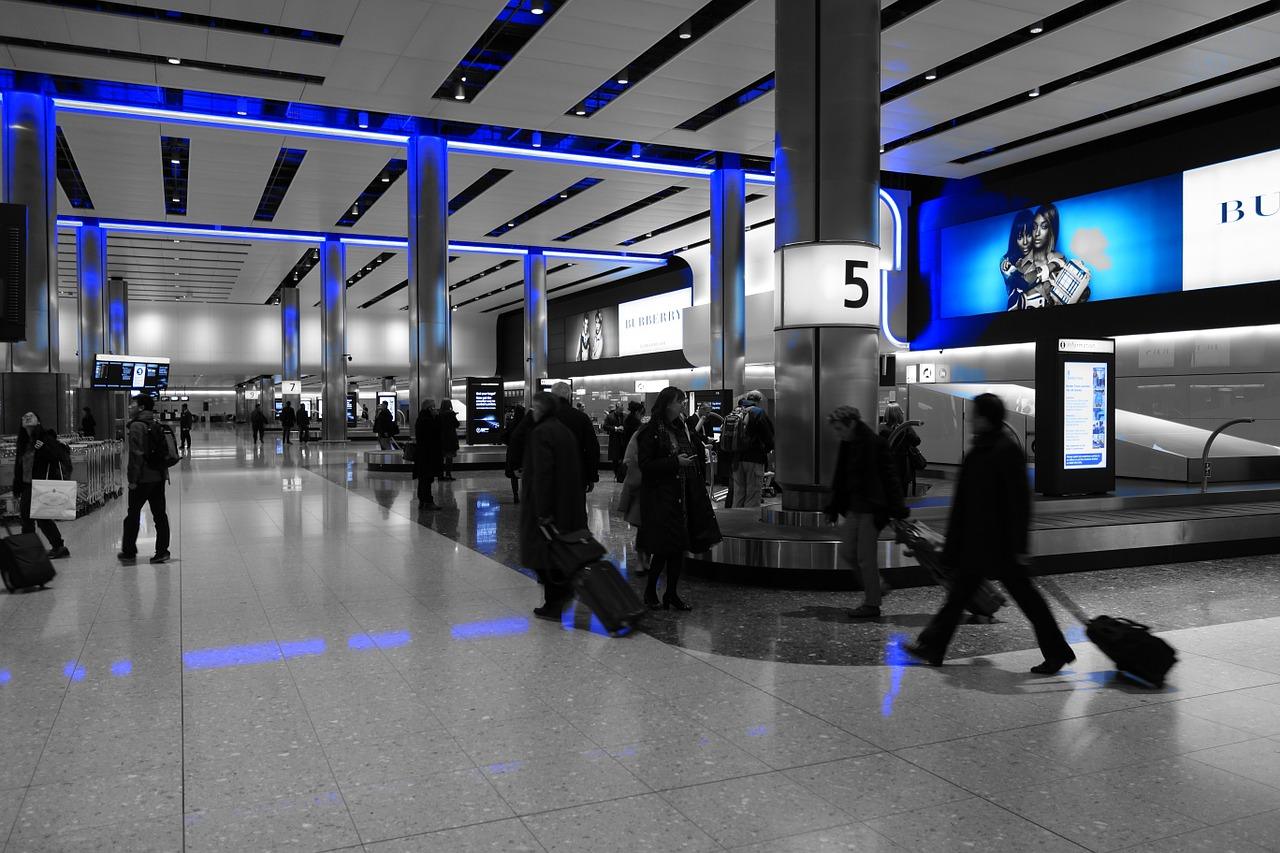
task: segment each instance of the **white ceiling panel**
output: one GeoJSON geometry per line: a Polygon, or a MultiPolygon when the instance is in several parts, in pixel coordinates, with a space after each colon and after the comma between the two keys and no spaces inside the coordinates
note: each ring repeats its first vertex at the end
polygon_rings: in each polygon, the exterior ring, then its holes
{"type": "Polygon", "coordinates": [[[308,29],[326,32],[344,33],[348,28],[359,4],[359,0],[294,0],[287,0],[284,10],[280,17],[281,24],[302,29],[308,29]]]}
{"type": "Polygon", "coordinates": [[[213,30],[208,33],[206,53],[209,61],[229,64],[252,68],[265,68],[269,67],[276,39],[263,36],[253,36],[227,31],[213,30]]]}
{"type": "Polygon", "coordinates": [[[212,0],[210,7],[211,14],[219,17],[260,22],[274,24],[280,23],[286,0],[212,0]]]}

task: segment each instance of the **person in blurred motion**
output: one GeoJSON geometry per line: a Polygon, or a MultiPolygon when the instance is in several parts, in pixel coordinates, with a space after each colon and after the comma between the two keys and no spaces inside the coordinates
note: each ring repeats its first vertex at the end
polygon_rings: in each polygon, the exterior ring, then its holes
{"type": "Polygon", "coordinates": [[[620,483],[624,480],[625,472],[622,460],[626,450],[625,429],[626,415],[623,410],[621,401],[615,403],[605,416],[603,428],[608,437],[608,457],[614,471],[615,481],[620,483]]]}
{"type": "Polygon", "coordinates": [[[999,580],[1033,626],[1044,661],[1030,669],[1035,674],[1053,674],[1076,659],[1046,603],[1029,578],[1027,552],[1031,502],[1025,457],[1018,443],[1005,431],[1005,406],[997,395],[986,393],[974,398],[971,419],[973,440],[963,462],[952,502],[942,560],[956,575],[943,607],[906,651],[931,665],[940,666],[966,605],[985,577],[999,580]]]}
{"type": "Polygon", "coordinates": [[[426,399],[423,403],[414,425],[415,446],[414,451],[414,475],[417,479],[417,494],[420,510],[433,510],[438,508],[433,496],[433,484],[442,469],[442,455],[440,447],[440,430],[434,400],[426,399]]]}
{"type": "Polygon", "coordinates": [[[879,618],[883,591],[877,558],[877,543],[880,531],[893,518],[905,518],[908,514],[885,440],[865,423],[858,409],[841,405],[828,416],[828,423],[841,441],[832,482],[832,497],[825,510],[828,521],[834,524],[845,518],[840,557],[845,564],[859,573],[863,589],[863,603],[847,613],[853,619],[879,618]]]}
{"type": "Polygon", "coordinates": [[[580,452],[579,467],[584,495],[583,500],[585,508],[585,493],[592,491],[599,478],[600,443],[589,416],[585,412],[574,407],[571,400],[572,388],[568,382],[558,382],[553,387],[551,393],[559,399],[560,405],[555,415],[570,431],[574,437],[580,452]]]}
{"type": "Polygon", "coordinates": [[[454,481],[453,470],[454,460],[459,450],[459,442],[457,434],[459,422],[451,401],[446,399],[441,402],[437,420],[439,439],[439,448],[442,458],[442,475],[440,479],[446,481],[454,481]]]}
{"type": "Polygon", "coordinates": [[[723,426],[725,418],[714,412],[710,404],[704,402],[698,405],[694,414],[690,415],[687,421],[691,429],[697,431],[706,443],[710,443],[714,440],[717,429],[723,426]]]}
{"type": "Polygon", "coordinates": [[[550,392],[539,392],[534,396],[523,462],[523,497],[520,518],[521,557],[523,564],[537,573],[544,588],[544,603],[533,611],[538,618],[558,621],[573,593],[566,580],[552,575],[545,530],[576,531],[587,528],[587,518],[580,470],[580,454],[572,433],[556,416],[559,408],[567,405],[550,392]]]}
{"type": "Polygon", "coordinates": [[[895,473],[904,495],[914,494],[914,484],[917,468],[913,461],[921,457],[917,448],[921,443],[921,439],[912,426],[907,425],[904,411],[897,403],[891,403],[886,407],[884,425],[879,434],[886,440],[891,456],[895,473]]]}
{"type": "Polygon", "coordinates": [[[93,415],[90,407],[86,406],[83,409],[83,414],[81,419],[80,432],[82,437],[91,439],[96,437],[96,420],[93,415]]]}
{"type": "Polygon", "coordinates": [[[660,393],[654,405],[650,421],[637,434],[637,463],[641,473],[641,526],[637,541],[638,548],[652,555],[644,599],[649,608],[685,611],[693,609],[678,596],[678,585],[686,552],[703,553],[722,539],[706,487],[704,450],[701,436],[689,429],[684,417],[686,395],[678,388],[668,387],[660,393]],[[666,570],[666,585],[661,603],[657,597],[658,578],[666,570]]]}
{"type": "Polygon", "coordinates": [[[48,519],[33,520],[31,516],[32,480],[57,480],[69,478],[71,473],[70,453],[68,448],[58,440],[55,432],[44,427],[35,413],[27,412],[21,417],[21,426],[17,435],[12,486],[13,494],[18,497],[22,533],[33,533],[37,525],[50,544],[49,557],[53,559],[68,557],[70,553],[55,522],[48,519]]]}
{"type": "Polygon", "coordinates": [[[253,440],[256,445],[264,442],[265,432],[267,420],[265,415],[262,411],[261,404],[256,404],[254,410],[250,415],[250,423],[252,430],[253,440]]]}
{"type": "Polygon", "coordinates": [[[391,449],[394,435],[397,431],[395,419],[387,403],[383,401],[379,406],[374,419],[373,429],[381,450],[385,451],[391,449]]]}

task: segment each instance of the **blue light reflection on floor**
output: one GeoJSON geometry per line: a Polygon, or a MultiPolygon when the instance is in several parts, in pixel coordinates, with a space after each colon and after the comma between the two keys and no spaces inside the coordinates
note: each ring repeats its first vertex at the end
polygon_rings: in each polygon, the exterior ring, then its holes
{"type": "Polygon", "coordinates": [[[267,663],[305,655],[318,655],[326,652],[326,644],[323,638],[311,638],[305,640],[280,644],[270,642],[194,650],[183,653],[184,667],[193,670],[219,668],[267,663]]]}
{"type": "Polygon", "coordinates": [[[377,632],[370,634],[360,634],[352,635],[348,640],[348,646],[353,649],[364,650],[376,648],[383,649],[402,647],[412,642],[412,634],[408,631],[395,631],[393,632],[377,632]]]}
{"type": "Polygon", "coordinates": [[[451,636],[455,639],[472,639],[505,636],[527,633],[529,629],[529,620],[524,617],[509,617],[507,618],[456,624],[451,627],[451,636]]]}
{"type": "Polygon", "coordinates": [[[1084,626],[1076,624],[1067,627],[1064,631],[1065,638],[1069,644],[1080,644],[1088,641],[1084,626]]]}
{"type": "Polygon", "coordinates": [[[74,661],[69,661],[64,665],[63,672],[64,676],[76,682],[83,680],[86,673],[84,667],[79,665],[74,661]]]}
{"type": "Polygon", "coordinates": [[[492,495],[485,493],[478,496],[475,501],[473,510],[474,538],[477,550],[487,556],[492,556],[496,552],[498,536],[498,517],[501,507],[492,495]]]}
{"type": "Polygon", "coordinates": [[[112,675],[118,677],[125,677],[131,675],[133,667],[132,662],[126,659],[122,659],[111,664],[110,670],[112,675]]]}
{"type": "Polygon", "coordinates": [[[746,733],[748,737],[760,737],[768,735],[770,731],[770,727],[767,725],[758,725],[747,729],[746,733]]]}
{"type": "Polygon", "coordinates": [[[0,670],[0,685],[7,684],[12,680],[12,674],[10,670],[4,669],[6,670],[0,670]]]}
{"type": "Polygon", "coordinates": [[[890,636],[885,646],[885,663],[889,667],[890,677],[890,685],[882,700],[881,711],[882,716],[887,717],[892,716],[894,703],[900,691],[902,678],[904,669],[913,662],[902,646],[908,639],[906,634],[897,633],[890,636]]]}

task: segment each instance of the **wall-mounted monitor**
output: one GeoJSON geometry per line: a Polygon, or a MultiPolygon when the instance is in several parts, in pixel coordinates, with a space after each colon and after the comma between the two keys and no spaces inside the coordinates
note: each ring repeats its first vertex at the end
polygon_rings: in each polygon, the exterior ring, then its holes
{"type": "Polygon", "coordinates": [[[167,388],[170,368],[170,359],[166,357],[100,354],[95,356],[91,388],[132,391],[138,393],[157,393],[167,388]]]}

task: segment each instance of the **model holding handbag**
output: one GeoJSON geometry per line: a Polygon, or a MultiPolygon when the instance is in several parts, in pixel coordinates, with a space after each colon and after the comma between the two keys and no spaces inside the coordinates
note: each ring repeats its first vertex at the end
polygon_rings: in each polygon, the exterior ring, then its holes
{"type": "Polygon", "coordinates": [[[51,481],[68,480],[71,473],[69,449],[58,440],[55,432],[44,428],[36,414],[28,411],[21,418],[22,429],[18,432],[13,487],[14,494],[19,498],[22,533],[33,533],[37,526],[50,543],[49,558],[54,559],[69,557],[70,553],[55,522],[48,518],[32,519],[32,502],[33,484],[38,481],[51,481]]]}

